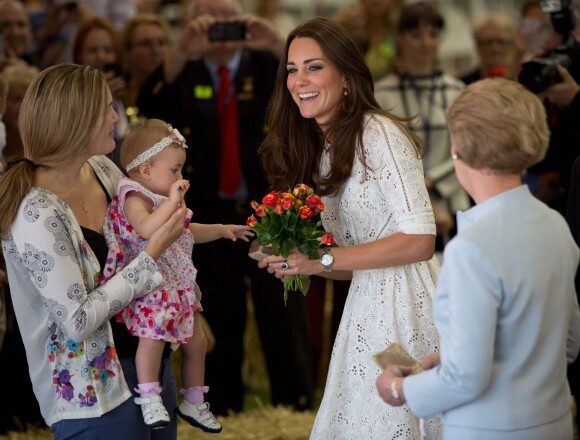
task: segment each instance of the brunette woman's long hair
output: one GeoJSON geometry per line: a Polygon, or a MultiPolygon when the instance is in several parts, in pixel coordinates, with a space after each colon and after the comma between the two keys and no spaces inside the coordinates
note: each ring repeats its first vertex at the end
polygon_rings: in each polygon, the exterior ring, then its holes
{"type": "Polygon", "coordinates": [[[298,26],[289,34],[279,66],[274,90],[269,105],[266,125],[267,135],[259,150],[262,162],[272,188],[276,190],[286,190],[298,183],[306,183],[314,186],[320,195],[334,195],[351,175],[355,154],[359,154],[366,167],[362,144],[365,115],[371,113],[383,115],[393,121],[410,139],[419,157],[423,154],[422,141],[403,124],[410,119],[399,118],[380,107],[374,96],[374,83],[363,56],[354,40],[343,27],[326,18],[314,18],[298,26]],[[286,85],[287,76],[288,48],[295,38],[311,38],[317,42],[327,60],[337,68],[346,79],[347,93],[337,107],[332,120],[324,133],[313,118],[307,119],[302,117],[286,85]],[[326,139],[330,141],[331,166],[329,176],[321,177],[318,172],[321,153],[326,139]]]}

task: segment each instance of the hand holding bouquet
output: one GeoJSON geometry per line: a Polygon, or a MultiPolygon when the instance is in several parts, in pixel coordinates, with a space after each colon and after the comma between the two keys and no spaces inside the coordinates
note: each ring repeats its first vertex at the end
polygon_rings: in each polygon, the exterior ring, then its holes
{"type": "MultiPolygon", "coordinates": [[[[262,198],[261,204],[254,200],[251,205],[255,213],[248,218],[247,223],[256,233],[258,243],[263,246],[270,246],[274,255],[281,255],[286,259],[293,248],[312,259],[318,259],[319,255],[317,249],[322,246],[329,246],[334,244],[332,235],[325,232],[320,221],[320,213],[327,208],[311,187],[304,184],[299,184],[287,192],[280,192],[272,191],[262,198]]],[[[287,300],[288,291],[300,291],[306,296],[310,282],[308,275],[290,275],[284,277],[284,300],[287,300]]]]}

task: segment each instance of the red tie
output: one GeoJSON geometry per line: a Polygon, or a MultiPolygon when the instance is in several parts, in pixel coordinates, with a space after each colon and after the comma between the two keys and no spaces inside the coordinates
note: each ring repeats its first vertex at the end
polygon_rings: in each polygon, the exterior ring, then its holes
{"type": "Polygon", "coordinates": [[[237,103],[235,91],[232,85],[232,80],[229,75],[227,67],[220,65],[218,72],[220,76],[221,82],[217,97],[218,103],[218,112],[220,117],[221,139],[221,156],[219,185],[221,190],[228,196],[232,196],[239,187],[241,179],[240,174],[239,140],[238,131],[237,108],[237,103]]]}

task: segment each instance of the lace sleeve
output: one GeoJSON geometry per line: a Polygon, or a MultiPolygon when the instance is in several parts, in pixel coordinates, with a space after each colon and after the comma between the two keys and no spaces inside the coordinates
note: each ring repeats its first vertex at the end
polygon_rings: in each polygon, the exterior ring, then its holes
{"type": "Polygon", "coordinates": [[[410,234],[436,234],[435,224],[431,205],[425,183],[422,163],[410,141],[398,127],[386,117],[374,115],[368,118],[363,137],[363,147],[366,158],[367,168],[364,179],[376,181],[391,206],[393,217],[392,221],[397,224],[399,231],[410,234]]]}

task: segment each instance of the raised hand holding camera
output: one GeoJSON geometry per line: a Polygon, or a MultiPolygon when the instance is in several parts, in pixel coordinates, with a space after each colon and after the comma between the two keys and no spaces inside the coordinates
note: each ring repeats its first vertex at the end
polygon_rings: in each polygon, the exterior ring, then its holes
{"type": "Polygon", "coordinates": [[[568,107],[579,92],[579,86],[566,68],[561,65],[557,65],[556,67],[562,80],[559,82],[550,86],[537,95],[541,98],[545,98],[556,105],[560,110],[568,107]]]}
{"type": "Polygon", "coordinates": [[[211,25],[208,31],[208,37],[209,41],[234,41],[245,40],[247,37],[246,30],[246,26],[244,22],[238,21],[233,22],[221,22],[211,25]]]}
{"type": "Polygon", "coordinates": [[[532,92],[538,94],[551,86],[564,80],[557,66],[563,66],[570,71],[579,60],[580,48],[578,43],[571,34],[575,26],[575,17],[573,8],[570,0],[550,0],[546,1],[540,0],[540,6],[542,11],[550,14],[551,21],[554,31],[561,36],[561,42],[557,46],[546,51],[541,55],[522,64],[518,80],[522,84],[532,92]]]}

